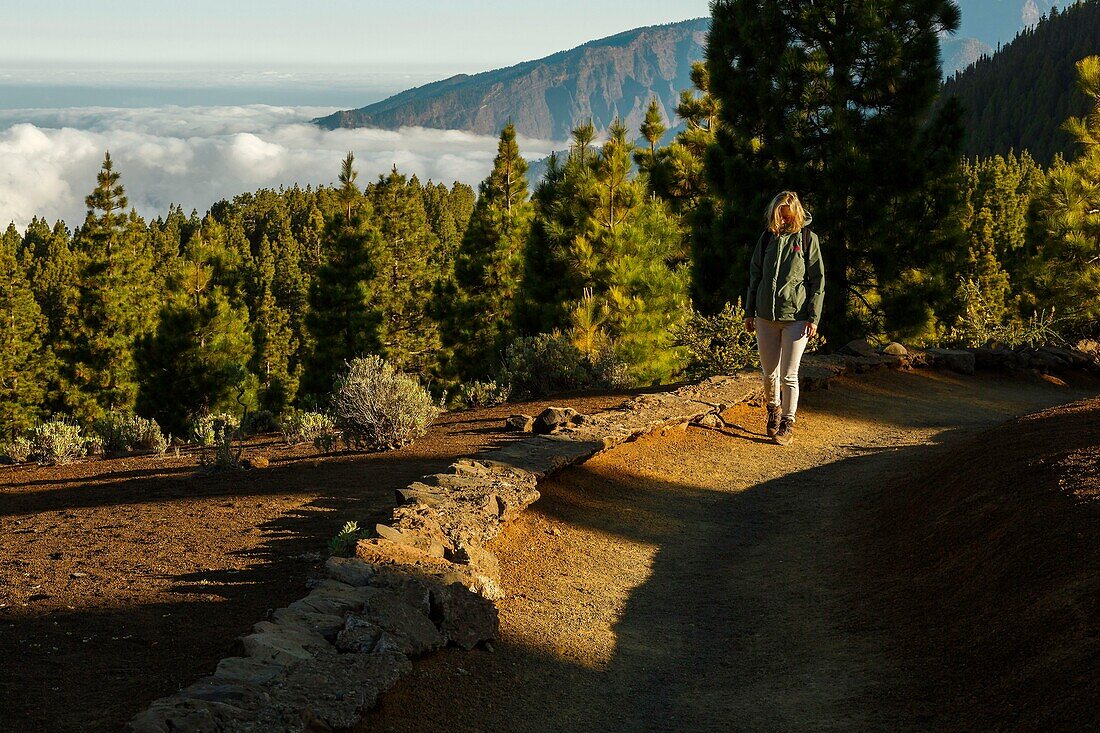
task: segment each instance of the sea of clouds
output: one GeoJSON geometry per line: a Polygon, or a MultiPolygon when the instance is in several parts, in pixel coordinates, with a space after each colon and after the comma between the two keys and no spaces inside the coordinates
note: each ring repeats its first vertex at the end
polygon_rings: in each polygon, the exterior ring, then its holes
{"type": "MultiPolygon", "coordinates": [[[[84,197],[93,189],[105,150],[109,149],[132,207],[147,218],[165,214],[173,202],[201,213],[218,200],[263,187],[334,183],[346,152],[354,152],[362,184],[396,165],[401,172],[444,183],[459,181],[475,185],[490,172],[498,139],[459,131],[406,128],[396,131],[372,129],[323,130],[308,121],[331,112],[331,108],[252,105],[246,106],[0,110],[0,227],[12,222],[22,229],[36,215],[50,220],[63,219],[71,226],[81,222],[86,212],[84,197]]],[[[564,143],[520,138],[521,151],[531,160],[544,157],[564,143]]]]}

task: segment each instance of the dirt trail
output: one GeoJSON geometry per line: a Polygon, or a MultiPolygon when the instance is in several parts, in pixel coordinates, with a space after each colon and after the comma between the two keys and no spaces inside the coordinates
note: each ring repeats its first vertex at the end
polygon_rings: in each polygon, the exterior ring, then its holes
{"type": "Polygon", "coordinates": [[[940,374],[889,372],[838,381],[830,391],[805,394],[794,447],[782,450],[764,439],[761,411],[739,406],[725,417],[744,428],[723,433],[696,428],[653,436],[619,448],[543,483],[543,498],[496,543],[509,597],[501,602],[502,641],[493,651],[443,652],[420,662],[358,730],[366,731],[778,731],[921,730],[939,701],[912,699],[911,660],[904,660],[896,634],[861,602],[877,593],[870,561],[858,549],[878,503],[888,492],[906,491],[909,474],[946,455],[961,438],[1025,412],[1069,401],[1089,393],[1032,379],[968,378],[940,374]]]}

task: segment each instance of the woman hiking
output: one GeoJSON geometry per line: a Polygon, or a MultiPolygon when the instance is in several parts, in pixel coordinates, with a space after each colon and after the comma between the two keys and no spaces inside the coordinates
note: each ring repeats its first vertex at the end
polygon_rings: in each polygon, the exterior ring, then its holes
{"type": "Polygon", "coordinates": [[[798,370],[807,342],[816,334],[820,321],[824,292],[824,269],[818,236],[808,229],[812,219],[794,192],[784,191],[774,196],[765,214],[766,229],[758,241],[750,265],[750,278],[745,307],[745,328],[756,333],[767,406],[767,433],[777,444],[785,446],[792,442],[799,390],[798,370]]]}

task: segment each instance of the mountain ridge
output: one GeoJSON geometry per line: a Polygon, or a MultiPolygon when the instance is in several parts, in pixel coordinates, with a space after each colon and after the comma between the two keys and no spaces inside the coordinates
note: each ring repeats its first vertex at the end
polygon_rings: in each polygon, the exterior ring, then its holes
{"type": "Polygon", "coordinates": [[[681,90],[689,88],[691,63],[702,59],[709,18],[697,18],[681,22],[637,28],[585,43],[546,57],[472,75],[462,74],[408,90],[363,108],[340,111],[313,121],[325,128],[373,126],[391,129],[405,125],[464,130],[481,134],[495,134],[511,119],[520,134],[543,139],[565,140],[577,120],[591,118],[598,131],[606,130],[615,117],[622,117],[628,126],[637,127],[651,99],[656,97],[668,121],[673,119],[681,90]]]}

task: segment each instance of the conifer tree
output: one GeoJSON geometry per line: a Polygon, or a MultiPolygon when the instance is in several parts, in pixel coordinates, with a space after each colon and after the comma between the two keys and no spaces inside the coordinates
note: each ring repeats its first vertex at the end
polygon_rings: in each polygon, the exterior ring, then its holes
{"type": "Polygon", "coordinates": [[[528,198],[526,173],[527,164],[520,154],[513,125],[509,123],[502,130],[493,169],[479,187],[479,196],[456,258],[455,276],[457,290],[446,320],[447,345],[455,350],[455,367],[464,377],[471,378],[487,375],[495,369],[498,356],[512,338],[513,308],[522,270],[525,243],[529,235],[533,207],[528,198]]]}
{"type": "Polygon", "coordinates": [[[170,301],[161,310],[156,331],[143,338],[137,357],[141,375],[141,386],[137,401],[138,411],[157,420],[163,428],[179,435],[184,433],[192,417],[205,412],[224,411],[240,414],[246,389],[247,365],[252,355],[252,343],[247,311],[243,305],[233,305],[223,284],[226,272],[236,263],[227,250],[227,236],[224,228],[209,215],[183,247],[177,272],[169,283],[170,301]]]}
{"type": "Polygon", "coordinates": [[[314,341],[313,353],[303,376],[303,392],[322,398],[331,391],[333,379],[347,360],[374,352],[378,349],[376,309],[372,305],[371,283],[375,275],[374,257],[381,244],[377,232],[371,225],[372,211],[355,182],[358,174],[354,167],[354,155],[349,152],[342,164],[337,195],[340,211],[327,223],[324,247],[326,261],[319,270],[310,292],[310,307],[307,324],[314,341]]]}
{"type": "Polygon", "coordinates": [[[1037,287],[1062,316],[1073,321],[1079,329],[1095,331],[1100,320],[1100,216],[1096,216],[1100,209],[1100,56],[1087,56],[1077,63],[1079,89],[1092,102],[1089,114],[1083,118],[1071,117],[1064,126],[1081,147],[1073,162],[1056,164],[1050,171],[1047,184],[1041,195],[1038,206],[1046,236],[1033,262],[1033,279],[1037,287]]]}
{"type": "Polygon", "coordinates": [[[881,329],[904,334],[926,315],[888,301],[899,292],[888,287],[940,257],[955,244],[939,225],[953,210],[957,153],[961,135],[958,104],[949,102],[931,114],[941,83],[939,35],[958,28],[959,8],[951,1],[915,2],[854,3],[835,0],[810,4],[714,0],[707,52],[709,82],[722,122],[707,160],[708,177],[722,205],[718,222],[702,223],[694,239],[697,306],[713,313],[745,291],[748,258],[762,230],[762,214],[770,198],[783,188],[798,191],[813,214],[813,229],[821,235],[828,279],[823,330],[834,343],[881,329]]]}
{"type": "Polygon", "coordinates": [[[133,409],[137,391],[134,357],[135,341],[153,328],[157,303],[151,277],[151,260],[147,248],[147,234],[144,222],[133,212],[126,214],[128,202],[108,151],[97,179],[97,186],[86,199],[89,214],[74,238],[74,247],[80,260],[79,275],[81,321],[75,338],[73,375],[75,388],[66,398],[75,416],[86,422],[99,417],[106,411],[133,409]]]}
{"type": "Polygon", "coordinates": [[[291,317],[286,308],[281,305],[276,297],[277,282],[276,265],[276,255],[268,238],[265,234],[261,239],[257,257],[255,261],[254,290],[257,294],[253,324],[253,338],[254,350],[251,368],[259,381],[259,402],[261,407],[276,414],[283,412],[296,398],[301,370],[294,365],[293,359],[299,345],[291,324],[291,317]]]}
{"type": "Polygon", "coordinates": [[[397,368],[427,376],[436,372],[440,336],[438,323],[431,317],[431,300],[440,277],[439,262],[435,255],[437,240],[428,223],[419,183],[400,174],[395,167],[388,175],[381,176],[371,189],[371,198],[382,242],[378,255],[376,278],[372,285],[380,315],[379,336],[382,355],[397,368]]]}
{"type": "Polygon", "coordinates": [[[10,439],[30,428],[40,415],[51,364],[50,353],[42,342],[48,327],[36,301],[25,271],[18,258],[18,251],[23,240],[12,225],[0,238],[0,356],[0,435],[10,439]]]}
{"type": "Polygon", "coordinates": [[[653,98],[648,107],[643,121],[639,130],[648,147],[638,150],[635,154],[635,158],[640,170],[648,176],[653,167],[661,140],[667,130],[661,108],[656,98],[653,98]]]}

